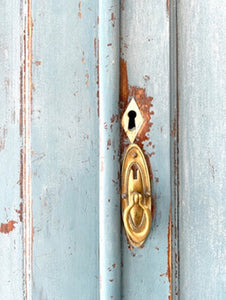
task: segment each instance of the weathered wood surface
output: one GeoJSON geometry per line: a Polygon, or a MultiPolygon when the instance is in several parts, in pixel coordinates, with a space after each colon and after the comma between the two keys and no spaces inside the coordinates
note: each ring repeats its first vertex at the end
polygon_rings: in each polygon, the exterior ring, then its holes
{"type": "MultiPolygon", "coordinates": [[[[177,158],[172,146],[179,149],[179,185],[174,188],[179,196],[180,295],[181,299],[225,299],[226,256],[225,191],[225,75],[224,37],[225,19],[223,1],[177,1],[178,69],[171,72],[171,89],[176,87],[176,78],[172,78],[178,70],[178,102],[173,100],[176,96],[172,90],[170,105],[169,40],[169,22],[168,1],[121,1],[121,31],[119,35],[119,5],[113,1],[52,1],[3,0],[0,6],[0,87],[1,104],[0,115],[0,249],[0,299],[99,299],[100,295],[104,299],[167,299],[170,295],[173,275],[170,266],[171,253],[170,249],[171,223],[175,220],[170,215],[171,188],[170,183],[173,177],[172,170],[177,167],[177,161],[170,164],[170,153],[177,158]],[[118,157],[119,137],[118,91],[119,75],[119,41],[121,42],[120,107],[122,113],[131,97],[135,98],[146,121],[136,141],[145,153],[152,177],[153,221],[151,232],[143,248],[133,249],[128,245],[124,231],[120,234],[119,161],[118,157]],[[120,271],[120,246],[122,251],[122,262],[120,271]],[[178,115],[173,109],[179,106],[178,115]]],[[[129,144],[121,130],[121,156],[129,144]]],[[[170,59],[177,61],[172,51],[170,59]]]]}
{"type": "Polygon", "coordinates": [[[120,43],[119,39],[120,9],[119,1],[113,0],[104,0],[99,2],[99,82],[100,86],[99,123],[99,151],[100,155],[99,176],[99,244],[100,286],[100,300],[113,299],[121,299],[121,241],[120,230],[121,226],[120,203],[120,151],[120,137],[119,98],[119,47],[120,43]]]}
{"type": "Polygon", "coordinates": [[[34,232],[33,255],[33,299],[98,299],[99,288],[98,259],[98,162],[99,141],[98,134],[97,56],[98,10],[98,1],[57,1],[52,0],[48,1],[33,1],[32,6],[33,32],[33,57],[32,80],[33,84],[32,117],[32,176],[33,220],[34,232]]]}
{"type": "MultiPolygon", "coordinates": [[[[171,277],[170,262],[171,256],[169,243],[170,237],[170,204],[170,109],[169,84],[169,22],[168,9],[166,1],[125,1],[121,3],[122,8],[121,13],[121,94],[120,103],[123,112],[128,102],[128,98],[134,97],[146,121],[135,141],[143,150],[147,160],[152,177],[152,190],[153,206],[152,213],[153,219],[151,231],[145,243],[143,248],[133,249],[128,245],[124,231],[122,233],[122,299],[130,300],[141,299],[167,299],[170,294],[170,283],[171,277]]],[[[123,143],[122,150],[123,154],[129,142],[122,133],[123,143]]]]}
{"type": "Polygon", "coordinates": [[[0,288],[0,298],[10,300],[23,298],[24,287],[23,270],[23,223],[22,225],[23,213],[22,166],[23,165],[21,152],[23,147],[21,107],[22,103],[21,96],[22,72],[21,51],[21,29],[22,25],[20,1],[1,1],[0,8],[0,105],[0,202],[0,275],[1,279],[0,288]]]}
{"type": "Polygon", "coordinates": [[[226,63],[225,58],[226,51],[225,46],[225,1],[221,0],[217,1],[211,0],[207,1],[178,1],[178,86],[179,108],[179,142],[180,174],[179,178],[180,208],[180,225],[179,229],[180,257],[180,299],[226,299],[226,211],[225,207],[226,179],[225,175],[226,135],[225,121],[226,117],[225,94],[226,63]]]}

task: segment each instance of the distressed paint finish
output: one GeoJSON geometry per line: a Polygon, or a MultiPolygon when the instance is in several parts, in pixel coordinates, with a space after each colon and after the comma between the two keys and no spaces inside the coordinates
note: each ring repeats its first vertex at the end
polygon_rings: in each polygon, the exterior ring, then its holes
{"type": "MultiPolygon", "coordinates": [[[[1,278],[0,293],[2,299],[130,299],[176,299],[178,292],[178,277],[177,234],[179,229],[180,269],[180,299],[225,299],[226,295],[226,235],[224,195],[225,191],[225,135],[223,131],[226,108],[224,102],[225,90],[224,86],[225,68],[223,33],[225,22],[223,1],[177,1],[171,2],[171,73],[169,73],[169,1],[121,1],[121,37],[119,33],[119,4],[115,1],[54,1],[34,0],[4,1],[0,4],[0,87],[1,104],[0,115],[0,274],[1,278]],[[119,157],[119,130],[120,118],[118,108],[119,77],[120,81],[120,108],[122,113],[133,96],[146,120],[135,142],[144,150],[152,179],[153,217],[152,230],[143,248],[134,249],[128,245],[124,231],[120,234],[119,157]],[[119,76],[119,41],[121,41],[121,72],[119,76]],[[172,192],[172,207],[169,199],[172,192]],[[171,258],[174,265],[171,272],[171,258]],[[175,290],[171,296],[172,285],[175,290]],[[178,228],[178,211],[180,219],[178,228]]],[[[121,129],[121,156],[129,143],[121,129]]]]}
{"type": "Polygon", "coordinates": [[[99,206],[99,218],[100,258],[100,300],[115,299],[121,299],[121,243],[120,230],[121,226],[120,203],[120,186],[119,142],[120,140],[119,127],[120,122],[119,115],[119,14],[120,7],[118,1],[112,0],[104,0],[100,1],[99,14],[100,23],[99,38],[99,59],[100,63],[99,67],[100,81],[100,120],[99,124],[100,140],[100,180],[99,185],[100,189],[99,206]]]}
{"type": "Polygon", "coordinates": [[[16,299],[23,299],[24,287],[24,280],[23,276],[24,270],[23,266],[24,262],[23,257],[23,195],[21,167],[22,165],[22,157],[21,153],[23,146],[23,135],[20,124],[22,121],[21,114],[22,96],[21,92],[23,64],[21,60],[23,41],[23,6],[22,1],[1,1],[0,11],[0,100],[1,105],[0,110],[0,191],[0,278],[1,276],[0,291],[1,299],[13,300],[16,299]]]}
{"type": "Polygon", "coordinates": [[[171,269],[171,275],[172,299],[179,299],[179,242],[178,238],[179,226],[179,127],[178,108],[179,106],[177,94],[177,27],[177,0],[172,0],[170,3],[170,139],[170,145],[171,183],[171,269]]]}
{"type": "MultiPolygon", "coordinates": [[[[152,212],[153,220],[151,231],[143,248],[132,249],[128,244],[123,230],[122,234],[122,299],[166,299],[170,298],[170,282],[171,272],[169,266],[171,257],[170,248],[170,230],[168,233],[168,224],[171,228],[170,213],[170,117],[169,82],[169,22],[166,1],[126,1],[122,1],[121,28],[121,107],[123,112],[130,98],[134,96],[146,121],[135,142],[142,147],[148,163],[151,176],[153,204],[152,212]]],[[[129,142],[124,138],[122,149],[123,154],[129,142]]]]}
{"type": "Polygon", "coordinates": [[[91,300],[99,298],[98,237],[98,154],[99,150],[97,92],[98,88],[96,67],[97,63],[96,53],[98,26],[98,1],[55,1],[33,0],[32,7],[33,31],[33,62],[32,75],[33,89],[32,114],[32,187],[34,236],[33,251],[33,299],[76,299],[91,300]]]}
{"type": "Polygon", "coordinates": [[[225,94],[226,63],[225,58],[225,1],[221,0],[217,1],[211,0],[207,1],[179,1],[177,13],[178,17],[178,80],[179,116],[180,186],[180,227],[179,231],[180,251],[180,281],[181,299],[226,299],[226,233],[225,184],[226,180],[225,157],[225,138],[225,121],[226,117],[225,94]]]}

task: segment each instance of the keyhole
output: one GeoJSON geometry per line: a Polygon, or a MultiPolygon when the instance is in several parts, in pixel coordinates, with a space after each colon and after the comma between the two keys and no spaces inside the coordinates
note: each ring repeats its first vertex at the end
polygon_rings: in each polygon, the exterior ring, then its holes
{"type": "Polygon", "coordinates": [[[136,128],[135,121],[136,115],[137,115],[135,111],[131,110],[128,114],[129,120],[128,129],[132,131],[133,130],[136,128]]]}
{"type": "Polygon", "coordinates": [[[137,174],[138,168],[134,163],[131,168],[133,172],[133,179],[136,180],[137,178],[137,174]]]}

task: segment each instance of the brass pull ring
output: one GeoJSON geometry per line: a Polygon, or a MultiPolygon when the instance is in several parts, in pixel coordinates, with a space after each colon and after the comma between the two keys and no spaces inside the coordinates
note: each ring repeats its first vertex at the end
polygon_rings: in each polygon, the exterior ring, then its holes
{"type": "Polygon", "coordinates": [[[122,183],[121,187],[122,197],[121,203],[122,207],[122,216],[126,234],[131,244],[137,247],[141,246],[144,242],[147,237],[151,227],[151,190],[150,179],[148,170],[145,158],[139,146],[135,144],[131,144],[128,148],[126,152],[123,160],[122,171],[122,183]]]}
{"type": "Polygon", "coordinates": [[[124,220],[123,218],[125,229],[128,235],[133,242],[134,243],[138,244],[145,240],[150,230],[151,224],[151,214],[149,208],[145,205],[142,204],[142,195],[138,193],[134,192],[133,195],[133,203],[126,208],[124,212],[124,220]],[[131,221],[130,218],[131,209],[135,208],[135,209],[139,206],[142,208],[143,212],[143,218],[144,220],[142,226],[141,226],[134,230],[134,226],[130,225],[131,221]]]}

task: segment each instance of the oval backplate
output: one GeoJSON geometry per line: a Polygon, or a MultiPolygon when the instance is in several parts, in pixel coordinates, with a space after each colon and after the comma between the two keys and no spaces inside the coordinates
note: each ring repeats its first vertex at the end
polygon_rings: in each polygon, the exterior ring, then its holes
{"type": "Polygon", "coordinates": [[[137,247],[141,246],[144,242],[150,230],[151,224],[151,187],[150,178],[146,161],[143,153],[139,146],[135,144],[131,144],[128,148],[126,152],[123,160],[121,176],[121,196],[122,216],[126,233],[128,238],[130,242],[133,246],[137,247]]]}

